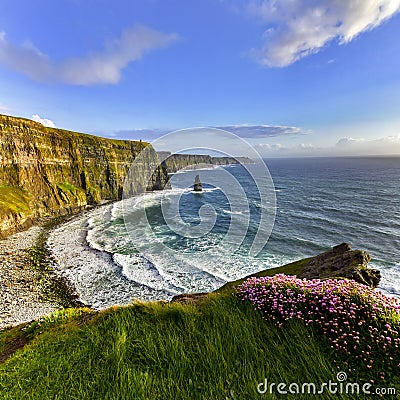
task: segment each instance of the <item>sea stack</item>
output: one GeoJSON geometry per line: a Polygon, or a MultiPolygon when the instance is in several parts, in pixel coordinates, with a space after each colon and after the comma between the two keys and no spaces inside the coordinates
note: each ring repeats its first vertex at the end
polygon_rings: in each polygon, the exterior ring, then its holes
{"type": "Polygon", "coordinates": [[[202,184],[200,180],[200,176],[198,175],[196,175],[194,183],[194,191],[199,192],[203,191],[202,190],[202,184]]]}

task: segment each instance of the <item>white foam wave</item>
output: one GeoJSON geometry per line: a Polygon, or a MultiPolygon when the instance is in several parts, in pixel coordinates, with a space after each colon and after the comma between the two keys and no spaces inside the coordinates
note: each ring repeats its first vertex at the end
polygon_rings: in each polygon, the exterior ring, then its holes
{"type": "Polygon", "coordinates": [[[378,268],[381,273],[381,280],[379,284],[378,289],[382,291],[383,293],[392,297],[400,298],[400,263],[396,263],[395,265],[388,266],[374,265],[372,262],[370,265],[371,268],[378,268]]]}
{"type": "Polygon", "coordinates": [[[227,214],[238,215],[242,215],[245,213],[242,211],[234,211],[222,209],[222,212],[227,214]]]}
{"type": "Polygon", "coordinates": [[[165,290],[175,294],[183,291],[183,288],[179,288],[167,281],[160,273],[154,264],[153,264],[142,255],[136,254],[131,254],[127,255],[116,253],[113,257],[114,262],[122,268],[122,273],[128,280],[133,281],[160,291],[165,290]]]}

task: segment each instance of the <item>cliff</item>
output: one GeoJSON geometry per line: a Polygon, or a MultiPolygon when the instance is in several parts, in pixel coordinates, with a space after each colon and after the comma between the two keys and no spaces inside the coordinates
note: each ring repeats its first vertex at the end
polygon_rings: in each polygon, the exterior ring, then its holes
{"type": "Polygon", "coordinates": [[[47,128],[40,124],[26,119],[0,115],[0,144],[2,150],[0,156],[0,236],[4,236],[19,229],[30,226],[40,217],[65,214],[80,210],[89,205],[95,205],[102,202],[121,199],[124,180],[132,163],[140,152],[145,149],[145,158],[141,164],[143,171],[147,170],[155,171],[149,184],[145,180],[146,175],[139,170],[133,178],[137,187],[152,190],[162,189],[169,179],[164,167],[160,166],[157,155],[150,144],[143,142],[107,139],[60,129],[47,128]]]}
{"type": "Polygon", "coordinates": [[[182,169],[186,168],[190,168],[194,169],[208,166],[213,165],[218,165],[247,164],[251,164],[255,162],[247,157],[212,157],[209,155],[183,154],[171,154],[171,152],[161,151],[163,152],[157,152],[163,164],[169,173],[174,173],[182,169]]]}
{"type": "Polygon", "coordinates": [[[242,164],[254,164],[253,160],[247,157],[212,157],[212,164],[215,165],[223,165],[242,164]]]}
{"type": "Polygon", "coordinates": [[[185,168],[192,168],[192,169],[204,167],[212,165],[212,160],[211,156],[207,155],[178,154],[173,154],[166,152],[160,152],[159,155],[161,160],[163,160],[162,163],[168,172],[169,173],[174,173],[185,168]]]}

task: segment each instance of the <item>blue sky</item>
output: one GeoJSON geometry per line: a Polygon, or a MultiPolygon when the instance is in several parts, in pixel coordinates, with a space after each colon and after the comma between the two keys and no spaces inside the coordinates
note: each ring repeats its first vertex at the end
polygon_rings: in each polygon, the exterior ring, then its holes
{"type": "Polygon", "coordinates": [[[265,156],[377,154],[400,154],[400,13],[400,0],[241,0],[233,1],[211,0],[176,0],[107,1],[103,0],[35,1],[1,0],[0,8],[0,112],[34,119],[63,128],[119,138],[141,138],[149,140],[171,130],[201,126],[223,127],[240,135],[265,156]]]}

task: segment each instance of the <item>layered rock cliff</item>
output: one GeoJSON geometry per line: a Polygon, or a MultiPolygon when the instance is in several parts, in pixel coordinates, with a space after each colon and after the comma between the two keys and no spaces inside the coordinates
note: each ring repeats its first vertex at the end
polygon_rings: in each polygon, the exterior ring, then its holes
{"type": "Polygon", "coordinates": [[[209,155],[185,154],[173,154],[170,152],[163,151],[161,152],[157,152],[163,164],[169,173],[174,173],[185,168],[190,168],[194,169],[212,165],[217,165],[224,166],[222,165],[243,164],[251,164],[255,162],[247,157],[212,157],[209,155]]]}
{"type": "Polygon", "coordinates": [[[160,165],[157,155],[150,144],[143,142],[107,139],[60,129],[47,128],[40,124],[26,119],[0,115],[0,236],[4,236],[21,228],[29,226],[39,217],[70,213],[101,202],[122,199],[124,181],[131,165],[139,153],[146,149],[140,168],[135,167],[134,185],[141,189],[155,190],[162,189],[168,181],[168,176],[164,167],[160,165]],[[149,183],[145,173],[141,173],[140,169],[154,171],[149,183]]]}

